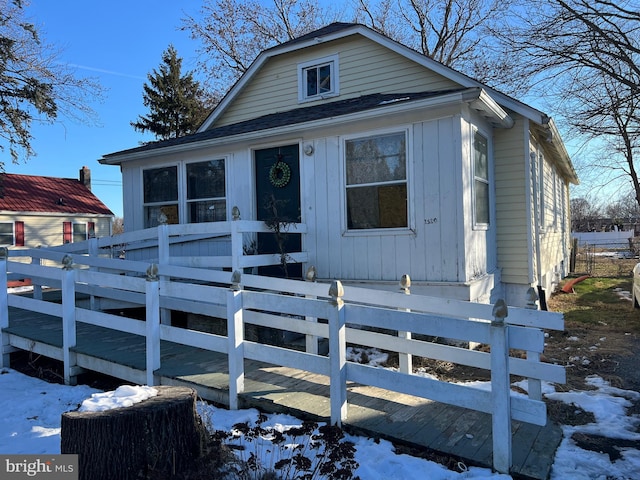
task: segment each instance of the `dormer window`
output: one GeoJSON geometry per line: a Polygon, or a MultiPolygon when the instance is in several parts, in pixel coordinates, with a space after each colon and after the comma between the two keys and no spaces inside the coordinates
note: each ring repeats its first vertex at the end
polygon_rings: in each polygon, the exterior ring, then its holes
{"type": "Polygon", "coordinates": [[[339,95],[338,80],[338,56],[334,55],[302,63],[298,65],[299,79],[299,102],[311,101],[328,97],[339,95]]]}

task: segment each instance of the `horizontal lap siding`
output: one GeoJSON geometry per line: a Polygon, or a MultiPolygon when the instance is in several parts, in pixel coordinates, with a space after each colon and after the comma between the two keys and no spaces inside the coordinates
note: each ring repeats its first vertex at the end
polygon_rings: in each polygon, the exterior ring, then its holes
{"type": "Polygon", "coordinates": [[[57,216],[37,215],[20,215],[12,216],[3,214],[0,218],[0,222],[11,222],[20,221],[24,222],[24,246],[33,248],[41,245],[48,246],[61,245],[63,242],[63,226],[64,222],[78,223],[83,223],[87,224],[92,221],[95,225],[95,236],[100,237],[111,235],[111,218],[107,218],[87,216],[55,215],[57,216]]]}
{"type": "Polygon", "coordinates": [[[530,257],[529,244],[530,220],[527,207],[527,196],[529,192],[526,186],[527,170],[525,139],[528,142],[528,134],[526,124],[521,117],[514,115],[517,123],[509,130],[496,130],[494,142],[496,189],[496,212],[497,228],[498,262],[502,270],[502,280],[506,283],[519,283],[526,284],[530,282],[530,257]]]}
{"type": "Polygon", "coordinates": [[[340,95],[334,99],[341,100],[374,93],[401,93],[447,89],[457,87],[454,83],[434,73],[398,54],[360,36],[352,36],[269,59],[238,95],[212,127],[227,125],[273,113],[286,111],[304,106],[312,106],[321,102],[298,103],[297,67],[299,63],[339,53],[340,95]]]}

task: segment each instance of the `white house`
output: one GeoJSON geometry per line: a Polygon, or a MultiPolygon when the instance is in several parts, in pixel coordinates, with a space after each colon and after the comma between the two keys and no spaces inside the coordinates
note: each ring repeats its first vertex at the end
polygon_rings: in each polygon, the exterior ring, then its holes
{"type": "MultiPolygon", "coordinates": [[[[172,224],[231,220],[231,207],[238,206],[243,219],[268,219],[276,206],[278,217],[307,224],[307,234],[288,237],[289,249],[300,247],[308,253],[309,265],[315,265],[319,277],[397,289],[401,275],[409,274],[414,292],[482,302],[505,298],[509,304],[523,305],[530,286],[539,286],[549,291],[567,271],[569,254],[569,184],[579,182],[553,120],[544,113],[488,87],[362,25],[336,23],[262,52],[195,134],[104,155],[100,163],[120,166],[123,175],[124,215],[128,230],[157,226],[159,218],[172,224]]],[[[269,249],[265,239],[258,238],[258,250],[269,249]]]]}

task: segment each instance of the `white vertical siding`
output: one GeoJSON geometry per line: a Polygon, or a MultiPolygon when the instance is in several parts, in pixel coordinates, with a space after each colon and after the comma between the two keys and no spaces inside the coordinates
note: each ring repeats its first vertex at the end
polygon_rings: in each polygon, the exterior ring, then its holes
{"type": "Polygon", "coordinates": [[[318,269],[319,277],[349,280],[373,280],[397,281],[405,273],[417,280],[444,281],[454,282],[466,280],[460,275],[458,258],[461,253],[462,241],[459,237],[458,223],[461,218],[459,195],[461,188],[460,170],[456,168],[460,155],[460,117],[446,117],[412,125],[409,145],[410,176],[409,191],[413,231],[345,232],[343,160],[341,152],[343,137],[331,136],[312,141],[316,150],[311,157],[303,156],[304,165],[301,183],[309,189],[303,193],[303,198],[313,198],[313,205],[305,206],[305,221],[310,229],[305,245],[311,253],[311,261],[318,269]]]}

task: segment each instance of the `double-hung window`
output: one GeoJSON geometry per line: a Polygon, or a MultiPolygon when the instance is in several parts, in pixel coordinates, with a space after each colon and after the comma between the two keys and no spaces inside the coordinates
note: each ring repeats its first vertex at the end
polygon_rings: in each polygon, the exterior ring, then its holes
{"type": "Polygon", "coordinates": [[[338,95],[339,91],[338,56],[336,55],[298,64],[299,78],[299,101],[302,102],[338,95]]]}
{"type": "Polygon", "coordinates": [[[225,176],[225,159],[218,159],[209,161],[186,164],[187,209],[188,221],[192,223],[219,221],[226,221],[225,176]]]}
{"type": "Polygon", "coordinates": [[[489,175],[488,152],[488,143],[487,138],[478,132],[475,132],[473,145],[474,159],[474,216],[476,225],[489,225],[490,221],[490,190],[489,175]]]}
{"type": "Polygon", "coordinates": [[[14,245],[14,222],[8,222],[6,223],[0,223],[0,246],[10,246],[14,245]]]}
{"type": "Polygon", "coordinates": [[[346,140],[345,147],[347,228],[351,230],[401,228],[408,228],[407,163],[407,132],[396,132],[346,140]]]}
{"type": "Polygon", "coordinates": [[[163,223],[170,224],[175,224],[179,223],[178,200],[178,169],[176,165],[144,170],[143,171],[143,192],[144,214],[144,224],[145,228],[153,227],[163,223]]]}
{"type": "Polygon", "coordinates": [[[73,222],[69,221],[67,222],[63,222],[63,243],[73,243],[86,241],[87,239],[95,237],[95,222],[73,222]]]}

